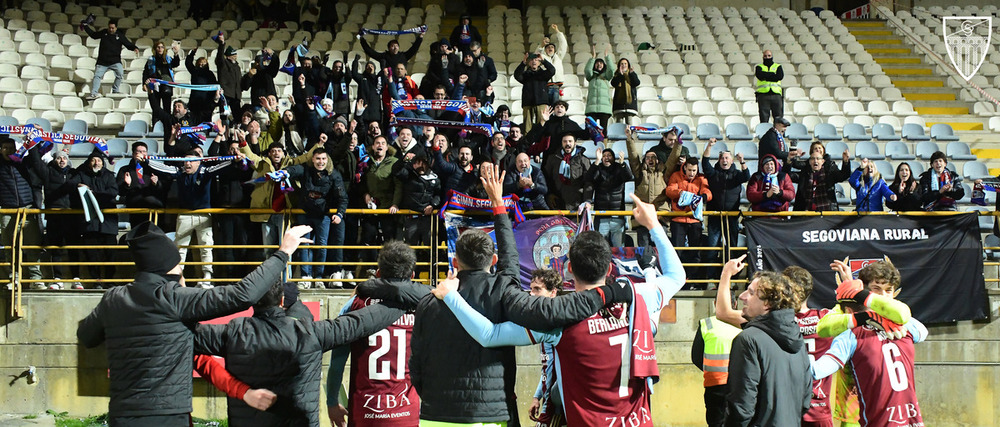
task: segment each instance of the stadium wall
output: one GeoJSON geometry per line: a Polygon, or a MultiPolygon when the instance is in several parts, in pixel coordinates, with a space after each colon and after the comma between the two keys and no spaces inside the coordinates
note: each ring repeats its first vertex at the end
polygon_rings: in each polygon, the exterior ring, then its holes
{"type": "MultiPolygon", "coordinates": [[[[25,318],[12,321],[6,313],[0,328],[0,372],[8,381],[6,392],[0,394],[0,411],[7,413],[37,413],[50,409],[75,415],[101,414],[107,412],[108,394],[107,366],[103,346],[90,350],[78,346],[75,333],[77,324],[99,302],[102,293],[93,291],[24,293],[25,318]],[[29,385],[25,375],[29,365],[36,367],[38,382],[29,385]]],[[[1000,322],[961,322],[954,325],[930,327],[931,340],[917,346],[917,387],[925,423],[934,426],[1000,426],[1000,358],[1000,322]]],[[[690,362],[690,346],[698,320],[711,314],[713,298],[700,292],[685,292],[676,302],[676,324],[662,323],[656,340],[661,376],[653,395],[654,420],[657,426],[704,426],[702,374],[690,362]]],[[[525,415],[537,382],[539,369],[537,347],[520,348],[517,390],[523,423],[528,426],[525,415]]],[[[206,418],[225,418],[226,406],[224,395],[199,378],[194,383],[194,416],[206,418]]],[[[332,295],[311,294],[306,292],[302,300],[321,302],[321,317],[334,317],[349,296],[345,292],[332,295]]],[[[990,296],[990,315],[996,317],[1000,308],[1000,291],[990,296]]],[[[323,425],[329,426],[325,405],[321,406],[323,425]]]]}

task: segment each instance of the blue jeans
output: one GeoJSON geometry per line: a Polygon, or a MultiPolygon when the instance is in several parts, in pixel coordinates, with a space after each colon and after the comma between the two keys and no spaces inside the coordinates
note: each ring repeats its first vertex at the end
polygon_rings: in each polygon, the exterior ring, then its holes
{"type": "Polygon", "coordinates": [[[621,247],[622,244],[625,221],[623,218],[607,217],[598,217],[594,220],[598,232],[607,239],[612,247],[621,247]]]}
{"type": "MultiPolygon", "coordinates": [[[[305,238],[313,240],[314,244],[320,246],[326,246],[331,220],[329,216],[325,215],[319,217],[307,215],[299,215],[297,219],[298,225],[308,225],[312,227],[312,232],[305,234],[305,238]]],[[[301,254],[301,261],[306,263],[315,261],[320,262],[326,262],[326,249],[312,249],[310,244],[303,244],[299,251],[301,254]]],[[[319,277],[323,277],[324,265],[300,265],[302,276],[319,277]]]]}
{"type": "MultiPolygon", "coordinates": [[[[342,247],[326,250],[326,263],[327,261],[326,271],[331,274],[343,270],[342,262],[344,260],[342,247]]],[[[339,246],[344,244],[345,239],[346,217],[338,225],[329,220],[329,236],[327,241],[330,246],[339,246]]]]}
{"type": "Polygon", "coordinates": [[[98,64],[95,69],[94,78],[92,83],[91,96],[96,96],[98,92],[104,76],[109,69],[110,69],[114,72],[115,78],[112,88],[113,93],[120,93],[120,86],[123,79],[123,67],[121,63],[117,63],[108,66],[98,64]]]}
{"type": "MultiPolygon", "coordinates": [[[[282,234],[283,218],[282,214],[271,214],[267,222],[261,223],[262,244],[266,246],[276,245],[280,245],[281,238],[282,234]]],[[[263,251],[263,259],[267,259],[268,257],[275,249],[265,248],[263,251]]]]}

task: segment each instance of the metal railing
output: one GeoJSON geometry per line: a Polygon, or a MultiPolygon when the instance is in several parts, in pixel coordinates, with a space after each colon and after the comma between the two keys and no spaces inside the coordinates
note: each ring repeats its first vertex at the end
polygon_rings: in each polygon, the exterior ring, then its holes
{"type": "MultiPolygon", "coordinates": [[[[25,267],[37,266],[40,270],[58,267],[72,267],[85,268],[99,266],[130,267],[134,265],[123,251],[128,250],[126,245],[66,245],[24,244],[24,226],[30,216],[44,214],[49,222],[65,215],[83,215],[83,210],[23,209],[0,209],[0,215],[14,215],[11,245],[1,247],[4,257],[2,265],[11,269],[11,314],[15,317],[22,316],[22,288],[26,286],[76,281],[69,278],[54,279],[51,273],[40,279],[28,279],[23,276],[25,267]],[[118,261],[106,260],[95,262],[67,261],[45,261],[39,259],[26,259],[25,252],[58,251],[75,251],[100,250],[116,251],[118,261]]],[[[442,221],[433,219],[430,228],[430,246],[412,246],[418,253],[416,281],[432,284],[445,276],[449,267],[446,255],[447,246],[441,234],[442,221]]],[[[166,215],[193,214],[232,215],[275,214],[282,215],[282,231],[292,225],[296,214],[304,213],[301,209],[290,209],[278,212],[268,209],[206,209],[198,210],[121,208],[102,210],[107,214],[147,215],[154,224],[164,221],[166,215]]],[[[703,217],[754,217],[897,215],[904,213],[892,212],[878,212],[828,211],[824,212],[792,211],[778,213],[743,211],[705,211],[703,217]]],[[[686,268],[720,268],[730,259],[746,252],[748,248],[738,246],[723,239],[723,246],[676,247],[677,251],[701,251],[705,253],[718,252],[718,262],[684,263],[686,268]]],[[[376,261],[341,261],[338,266],[355,268],[359,274],[352,279],[311,278],[311,282],[336,282],[351,283],[366,280],[367,270],[376,268],[376,261]]],[[[193,244],[181,246],[197,254],[197,249],[209,248],[216,250],[242,249],[263,254],[267,250],[277,250],[277,245],[211,245],[193,244]]],[[[181,266],[242,266],[249,267],[259,265],[262,259],[207,262],[182,260],[181,266]]],[[[285,275],[290,283],[303,281],[300,275],[295,274],[295,268],[303,265],[318,266],[330,266],[334,264],[323,261],[304,262],[297,256],[287,264],[285,275]]],[[[382,245],[361,244],[303,246],[299,249],[341,249],[345,251],[378,251],[382,245]]],[[[132,281],[132,274],[119,274],[120,278],[92,277],[79,279],[80,283],[99,285],[125,284],[132,281]]],[[[578,212],[563,210],[537,210],[525,212],[526,217],[562,216],[575,217],[578,212]]],[[[185,279],[190,283],[205,281],[220,284],[239,281],[242,277],[217,277],[206,279],[186,275],[185,279]]],[[[348,216],[390,215],[387,209],[347,209],[348,216]]],[[[594,211],[595,216],[631,217],[631,211],[594,211]]],[[[936,216],[962,214],[967,212],[905,212],[911,216],[936,216]]],[[[688,283],[706,285],[718,283],[717,277],[688,278],[688,283]]],[[[672,217],[691,216],[690,212],[660,211],[661,223],[672,217]]],[[[1000,276],[1000,261],[984,261],[983,265],[996,268],[1000,276]]],[[[401,210],[394,215],[403,216],[421,215],[417,212],[401,210]]],[[[997,216],[997,212],[979,211],[980,215],[997,216]]],[[[987,282],[1000,282],[995,275],[986,279],[987,282]]],[[[1000,247],[988,247],[984,250],[1000,252],[1000,247]]],[[[744,279],[733,283],[747,283],[744,279]]],[[[729,221],[720,221],[725,226],[729,221]]],[[[188,275],[194,269],[187,269],[188,275]]]]}

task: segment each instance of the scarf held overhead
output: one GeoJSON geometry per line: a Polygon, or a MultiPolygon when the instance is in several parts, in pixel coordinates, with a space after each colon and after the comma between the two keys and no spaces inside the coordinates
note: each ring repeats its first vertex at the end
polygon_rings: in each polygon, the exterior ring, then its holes
{"type": "MultiPolygon", "coordinates": [[[[448,192],[448,201],[440,211],[439,216],[444,219],[446,210],[457,210],[487,212],[492,212],[492,204],[490,200],[472,197],[466,194],[452,190],[448,192]]],[[[508,210],[514,212],[514,222],[517,223],[526,220],[520,208],[517,195],[512,194],[503,197],[504,204],[508,210]]]]}
{"type": "Polygon", "coordinates": [[[483,123],[470,123],[446,121],[427,119],[407,118],[397,117],[389,126],[405,126],[409,125],[424,126],[433,126],[436,128],[450,128],[463,130],[481,134],[486,136],[490,136],[493,130],[492,125],[483,123]]]}
{"type": "Polygon", "coordinates": [[[378,35],[392,35],[415,34],[421,34],[427,32],[427,25],[421,25],[421,26],[408,29],[400,30],[390,30],[376,29],[362,28],[359,35],[371,34],[378,35]]]}
{"type": "Polygon", "coordinates": [[[392,114],[398,114],[404,111],[417,110],[436,110],[456,112],[460,113],[467,118],[470,108],[467,101],[453,100],[395,100],[391,100],[392,114]]]}

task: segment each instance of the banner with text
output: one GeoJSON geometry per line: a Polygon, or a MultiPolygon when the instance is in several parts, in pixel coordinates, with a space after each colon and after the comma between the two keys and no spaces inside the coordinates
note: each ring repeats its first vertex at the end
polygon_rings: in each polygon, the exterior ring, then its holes
{"type": "Polygon", "coordinates": [[[810,271],[814,278],[814,288],[809,301],[809,307],[832,307],[835,303],[835,275],[828,265],[835,259],[851,258],[850,266],[854,275],[865,265],[888,256],[901,274],[901,291],[898,298],[910,306],[913,316],[925,323],[936,323],[987,318],[988,303],[983,274],[982,253],[977,214],[963,214],[937,217],[903,216],[844,216],[775,218],[753,217],[744,221],[748,236],[749,262],[752,270],[780,271],[789,265],[798,265],[810,271]]]}

